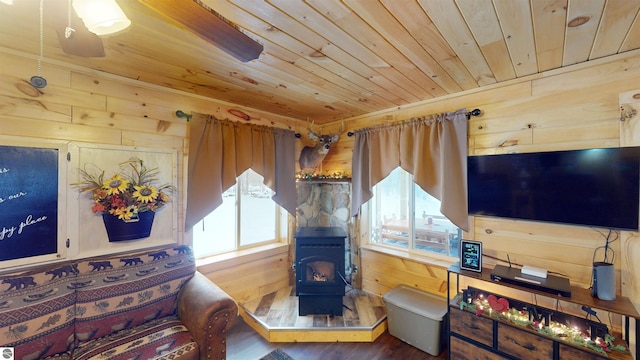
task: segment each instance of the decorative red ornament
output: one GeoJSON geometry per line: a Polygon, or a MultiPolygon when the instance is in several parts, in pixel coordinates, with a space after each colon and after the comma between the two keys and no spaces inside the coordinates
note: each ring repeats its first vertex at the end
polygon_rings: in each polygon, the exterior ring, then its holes
{"type": "Polygon", "coordinates": [[[250,115],[249,115],[242,111],[237,109],[229,109],[228,112],[233,115],[242,119],[246,121],[250,121],[251,119],[250,115]]]}
{"type": "Polygon", "coordinates": [[[493,310],[501,313],[507,311],[509,308],[509,303],[507,299],[503,298],[498,298],[494,295],[490,295],[486,298],[490,306],[493,310]]]}

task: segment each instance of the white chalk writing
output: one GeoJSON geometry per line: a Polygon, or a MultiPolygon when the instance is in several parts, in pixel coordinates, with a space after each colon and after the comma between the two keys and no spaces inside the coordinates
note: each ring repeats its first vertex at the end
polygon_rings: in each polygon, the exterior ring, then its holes
{"type": "Polygon", "coordinates": [[[3,239],[8,238],[12,237],[16,229],[15,225],[14,227],[7,228],[3,226],[2,231],[0,231],[0,240],[5,240],[3,239]]]}
{"type": "Polygon", "coordinates": [[[27,193],[23,191],[19,191],[18,193],[10,195],[6,198],[0,197],[0,204],[1,204],[6,201],[13,200],[23,197],[27,195],[27,193]]]}
{"type": "MultiPolygon", "coordinates": [[[[0,167],[0,175],[9,172],[9,169],[0,167]]],[[[5,198],[0,197],[0,203],[2,203],[7,200],[3,199],[5,198]]]]}
{"type": "Polygon", "coordinates": [[[18,226],[14,226],[8,227],[2,226],[2,230],[0,232],[0,240],[8,239],[15,235],[21,235],[24,229],[32,225],[45,221],[47,218],[47,216],[35,217],[31,214],[26,217],[24,221],[21,221],[18,226]]]}

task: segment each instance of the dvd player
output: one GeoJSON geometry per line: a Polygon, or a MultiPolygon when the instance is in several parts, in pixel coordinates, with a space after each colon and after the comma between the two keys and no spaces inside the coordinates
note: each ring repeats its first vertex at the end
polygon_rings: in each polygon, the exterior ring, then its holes
{"type": "Polygon", "coordinates": [[[496,265],[491,274],[491,279],[494,281],[507,283],[547,293],[564,297],[571,297],[571,289],[569,279],[567,278],[550,275],[546,278],[542,278],[525,274],[522,274],[521,269],[517,268],[500,265],[496,265]]]}

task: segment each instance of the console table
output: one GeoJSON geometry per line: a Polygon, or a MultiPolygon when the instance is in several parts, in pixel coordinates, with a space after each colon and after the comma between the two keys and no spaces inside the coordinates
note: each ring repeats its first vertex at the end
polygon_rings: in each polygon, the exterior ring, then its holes
{"type": "MultiPolygon", "coordinates": [[[[638,348],[640,339],[640,315],[628,298],[619,296],[614,301],[605,301],[591,296],[590,290],[571,286],[571,297],[563,297],[538,291],[522,286],[492,281],[490,268],[485,268],[480,272],[461,270],[457,264],[450,267],[447,274],[448,287],[447,296],[449,304],[449,319],[447,326],[449,341],[449,359],[544,359],[563,360],[578,359],[582,360],[601,359],[632,360],[633,356],[629,352],[628,339],[622,339],[620,334],[616,334],[615,346],[626,349],[626,352],[612,351],[605,354],[586,347],[580,346],[554,334],[549,334],[532,326],[527,326],[490,311],[478,310],[474,312],[464,304],[460,287],[460,278],[465,277],[477,280],[479,292],[483,282],[498,285],[498,289],[504,288],[506,294],[509,288],[523,291],[544,297],[608,312],[622,316],[626,337],[629,337],[630,319],[635,319],[635,343],[638,348]],[[455,287],[455,294],[451,293],[455,287]]],[[[563,313],[561,309],[549,310],[559,317],[579,318],[574,315],[563,313]]],[[[541,311],[546,311],[541,306],[513,300],[521,306],[530,306],[541,311]]],[[[493,294],[500,297],[504,294],[493,294]]],[[[636,359],[639,351],[636,349],[636,359]]],[[[543,325],[539,324],[542,330],[543,325]]]]}

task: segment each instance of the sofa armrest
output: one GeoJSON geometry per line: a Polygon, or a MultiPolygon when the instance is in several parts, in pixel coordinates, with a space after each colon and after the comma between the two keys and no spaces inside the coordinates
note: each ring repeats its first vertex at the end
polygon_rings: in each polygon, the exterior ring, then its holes
{"type": "Polygon", "coordinates": [[[178,296],[178,316],[183,323],[190,331],[198,345],[201,359],[226,359],[226,340],[227,332],[238,315],[238,307],[235,301],[225,292],[200,272],[196,272],[193,277],[186,282],[181,289],[178,296]]]}

